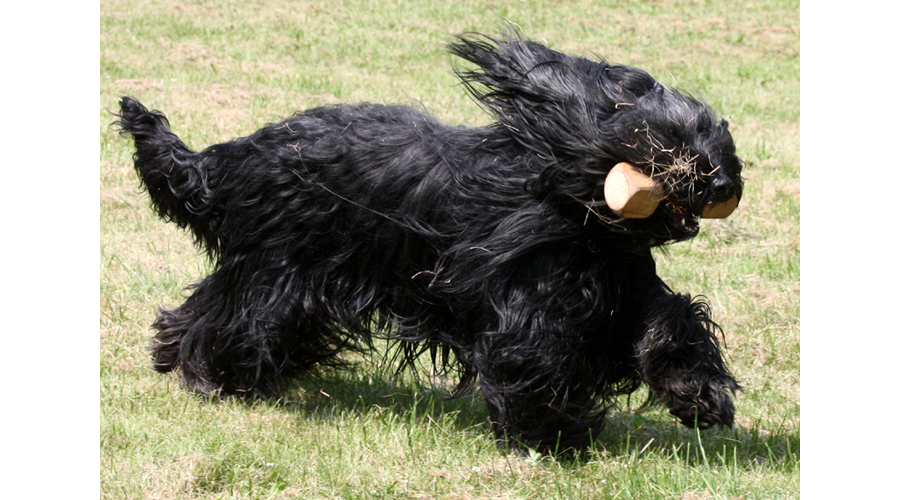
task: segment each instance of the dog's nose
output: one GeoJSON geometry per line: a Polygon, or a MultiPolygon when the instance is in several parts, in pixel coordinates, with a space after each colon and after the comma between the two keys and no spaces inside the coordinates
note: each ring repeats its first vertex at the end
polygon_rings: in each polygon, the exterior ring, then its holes
{"type": "Polygon", "coordinates": [[[711,182],[711,187],[715,190],[724,190],[730,186],[734,182],[728,175],[723,172],[718,172],[711,182]]]}
{"type": "Polygon", "coordinates": [[[739,176],[728,173],[723,169],[719,169],[709,183],[710,191],[710,196],[716,201],[721,201],[736,196],[740,198],[742,187],[739,176]]]}

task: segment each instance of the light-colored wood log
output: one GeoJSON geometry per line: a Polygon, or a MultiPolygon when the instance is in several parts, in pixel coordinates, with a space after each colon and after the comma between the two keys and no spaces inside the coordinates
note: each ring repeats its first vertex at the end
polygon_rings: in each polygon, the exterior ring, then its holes
{"type": "Polygon", "coordinates": [[[701,214],[701,218],[714,219],[718,219],[725,218],[732,214],[737,207],[739,202],[738,196],[734,196],[726,201],[708,205],[708,206],[704,208],[701,214]]]}
{"type": "Polygon", "coordinates": [[[614,213],[624,218],[645,218],[650,216],[656,209],[661,199],[653,194],[653,183],[650,177],[645,175],[636,167],[628,163],[623,162],[614,166],[608,174],[604,186],[604,196],[608,206],[614,213]]]}

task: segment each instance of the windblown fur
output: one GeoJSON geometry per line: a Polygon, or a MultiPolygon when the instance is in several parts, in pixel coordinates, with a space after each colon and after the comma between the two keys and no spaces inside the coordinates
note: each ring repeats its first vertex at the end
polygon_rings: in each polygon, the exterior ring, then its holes
{"type": "Polygon", "coordinates": [[[214,261],[215,271],[198,283],[182,306],[160,312],[152,345],[152,360],[158,371],[180,370],[185,384],[195,391],[257,397],[278,397],[280,381],[338,361],[342,350],[367,350],[374,335],[397,340],[410,361],[423,352],[441,353],[438,367],[456,369],[461,391],[477,384],[488,407],[494,433],[514,449],[584,446],[590,430],[598,431],[616,396],[635,391],[642,383],[687,426],[732,425],[734,410],[730,395],[739,387],[725,365],[706,302],[673,292],[656,274],[651,247],[695,237],[702,207],[742,194],[741,165],[726,124],[702,101],[666,88],[640,69],[564,55],[512,32],[496,39],[474,34],[458,37],[448,49],[475,67],[457,72],[468,91],[497,121],[483,128],[450,127],[411,107],[368,104],[326,106],[302,112],[245,137],[194,152],[173,134],[164,115],[124,96],[117,125],[135,140],[134,164],[159,216],[189,230],[214,261]],[[603,202],[603,180],[615,163],[632,162],[666,189],[666,201],[647,219],[619,219],[603,202]]]}

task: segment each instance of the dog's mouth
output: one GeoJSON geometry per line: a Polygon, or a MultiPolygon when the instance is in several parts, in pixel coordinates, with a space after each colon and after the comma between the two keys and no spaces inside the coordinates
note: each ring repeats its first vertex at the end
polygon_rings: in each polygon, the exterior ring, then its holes
{"type": "Polygon", "coordinates": [[[656,214],[666,222],[666,226],[672,230],[674,236],[679,239],[684,238],[693,238],[698,234],[700,226],[700,215],[695,213],[686,205],[672,201],[667,201],[660,204],[659,208],[656,210],[656,214]]]}

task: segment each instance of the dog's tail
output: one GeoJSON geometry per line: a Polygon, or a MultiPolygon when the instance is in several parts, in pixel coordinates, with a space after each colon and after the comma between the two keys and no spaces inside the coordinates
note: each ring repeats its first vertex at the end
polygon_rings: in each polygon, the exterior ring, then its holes
{"type": "Polygon", "coordinates": [[[162,112],[149,110],[136,100],[126,96],[120,99],[120,114],[116,115],[119,119],[113,125],[118,126],[122,133],[133,136],[136,151],[133,156],[134,166],[159,216],[165,220],[174,222],[183,228],[187,227],[192,231],[198,243],[203,244],[211,254],[218,249],[218,240],[211,228],[210,198],[212,192],[207,164],[210,159],[192,151],[170,130],[168,120],[162,112]]]}

